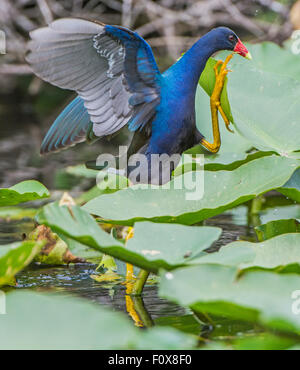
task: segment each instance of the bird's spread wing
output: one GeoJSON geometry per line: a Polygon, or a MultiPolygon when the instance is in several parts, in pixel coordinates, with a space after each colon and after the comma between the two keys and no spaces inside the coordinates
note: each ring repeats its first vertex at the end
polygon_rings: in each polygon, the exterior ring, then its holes
{"type": "MultiPolygon", "coordinates": [[[[56,20],[48,26],[31,32],[31,39],[27,59],[36,75],[48,82],[59,87],[76,91],[83,102],[76,101],[76,110],[80,105],[87,111],[93,126],[93,133],[98,137],[110,135],[121,129],[124,125],[129,124],[129,128],[134,131],[142,127],[148,122],[152,120],[155,114],[155,108],[160,102],[159,82],[160,74],[150,47],[139,35],[123,27],[105,25],[100,23],[74,18],[56,20]]],[[[79,131],[74,130],[72,143],[83,141],[82,137],[88,130],[82,126],[79,131]]],[[[63,147],[62,143],[56,140],[56,149],[63,147]]],[[[87,115],[83,114],[85,123],[87,115]]],[[[73,117],[69,112],[69,117],[73,117]]]]}

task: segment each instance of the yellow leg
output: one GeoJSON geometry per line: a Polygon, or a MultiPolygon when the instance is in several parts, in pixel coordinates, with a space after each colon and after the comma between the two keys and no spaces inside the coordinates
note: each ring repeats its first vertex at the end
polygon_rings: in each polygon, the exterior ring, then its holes
{"type": "MultiPolygon", "coordinates": [[[[126,263],[126,281],[129,281],[133,279],[134,277],[134,272],[133,265],[126,263]]],[[[126,242],[133,237],[134,233],[134,231],[133,227],[129,227],[128,230],[128,232],[125,239],[126,242]]]]}
{"type": "Polygon", "coordinates": [[[233,56],[232,54],[226,58],[225,62],[218,61],[214,68],[215,73],[216,77],[216,81],[214,89],[210,99],[211,115],[212,119],[213,137],[214,140],[213,143],[209,143],[207,140],[203,139],[201,143],[206,149],[213,153],[217,153],[219,151],[221,144],[221,140],[220,136],[219,125],[218,113],[219,111],[224,120],[227,129],[232,132],[233,131],[229,128],[230,122],[226,115],[221,106],[220,100],[224,85],[226,76],[229,71],[226,67],[233,56]],[[221,65],[220,71],[218,70],[221,65]]]}

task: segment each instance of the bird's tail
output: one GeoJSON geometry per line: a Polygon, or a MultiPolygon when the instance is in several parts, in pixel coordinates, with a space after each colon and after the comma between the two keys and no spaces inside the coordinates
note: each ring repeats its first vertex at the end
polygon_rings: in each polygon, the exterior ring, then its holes
{"type": "Polygon", "coordinates": [[[84,141],[86,141],[89,130],[90,131],[92,123],[91,123],[89,115],[85,107],[82,99],[78,96],[67,106],[54,122],[43,140],[40,151],[41,154],[58,151],[84,141]]]}

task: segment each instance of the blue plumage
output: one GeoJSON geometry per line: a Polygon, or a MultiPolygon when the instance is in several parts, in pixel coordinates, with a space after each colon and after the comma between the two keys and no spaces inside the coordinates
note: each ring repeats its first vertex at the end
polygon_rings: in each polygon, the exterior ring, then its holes
{"type": "Polygon", "coordinates": [[[209,57],[219,50],[236,50],[237,45],[242,45],[233,31],[224,27],[215,28],[194,44],[177,63],[161,74],[157,66],[150,45],[136,33],[125,28],[77,19],[62,19],[52,23],[47,27],[31,32],[30,52],[27,59],[35,73],[45,80],[59,87],[74,90],[79,95],[65,109],[55,121],[44,139],[41,149],[42,153],[54,151],[82,142],[87,136],[99,137],[108,136],[119,131],[125,124],[135,133],[128,154],[137,152],[144,153],[150,161],[151,154],[179,154],[202,141],[203,137],[197,129],[195,122],[195,95],[198,81],[209,57]]]}
{"type": "Polygon", "coordinates": [[[86,136],[90,125],[90,117],[84,105],[84,101],[80,97],[76,97],[63,111],[57,118],[51,127],[44,139],[41,146],[41,153],[53,152],[86,140],[86,136]]]}

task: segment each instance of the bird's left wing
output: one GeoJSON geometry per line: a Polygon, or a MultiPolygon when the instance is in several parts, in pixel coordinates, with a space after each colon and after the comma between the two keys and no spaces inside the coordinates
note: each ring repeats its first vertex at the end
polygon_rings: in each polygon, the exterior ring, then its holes
{"type": "Polygon", "coordinates": [[[110,135],[121,129],[124,125],[129,124],[130,130],[137,130],[153,119],[155,112],[155,108],[159,103],[160,98],[159,85],[160,74],[150,47],[138,34],[122,27],[105,25],[100,23],[74,18],[66,18],[52,22],[49,26],[31,32],[31,39],[27,59],[36,75],[48,82],[59,87],[76,91],[83,102],[93,124],[93,132],[98,137],[110,135]]]}

